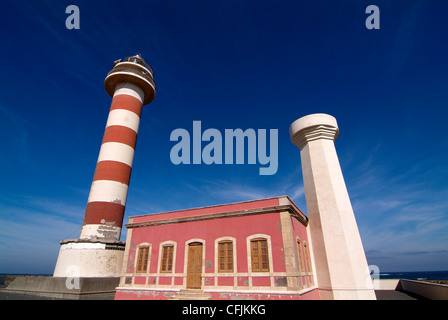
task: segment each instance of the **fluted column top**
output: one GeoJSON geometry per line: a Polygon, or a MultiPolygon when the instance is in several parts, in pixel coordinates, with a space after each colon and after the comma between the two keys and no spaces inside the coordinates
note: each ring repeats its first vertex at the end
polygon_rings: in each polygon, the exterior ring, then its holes
{"type": "Polygon", "coordinates": [[[298,119],[292,123],[289,129],[292,143],[296,145],[301,150],[310,141],[321,139],[335,140],[339,133],[339,131],[336,119],[331,115],[320,113],[308,115],[298,119]]]}

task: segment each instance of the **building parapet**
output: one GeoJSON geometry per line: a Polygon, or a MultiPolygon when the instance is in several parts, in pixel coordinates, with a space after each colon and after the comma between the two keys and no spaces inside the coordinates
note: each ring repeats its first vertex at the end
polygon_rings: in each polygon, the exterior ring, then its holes
{"type": "Polygon", "coordinates": [[[408,292],[430,300],[448,300],[448,285],[434,283],[416,280],[411,280],[401,279],[399,286],[400,291],[408,292]]]}
{"type": "Polygon", "coordinates": [[[291,216],[295,218],[305,226],[309,225],[308,224],[308,219],[296,210],[295,206],[289,205],[283,205],[279,206],[275,206],[253,209],[233,211],[231,212],[218,213],[202,215],[194,216],[180,217],[160,220],[139,222],[126,224],[125,226],[129,229],[140,227],[152,226],[168,224],[207,220],[234,217],[267,213],[281,212],[285,211],[289,212],[291,216]]]}

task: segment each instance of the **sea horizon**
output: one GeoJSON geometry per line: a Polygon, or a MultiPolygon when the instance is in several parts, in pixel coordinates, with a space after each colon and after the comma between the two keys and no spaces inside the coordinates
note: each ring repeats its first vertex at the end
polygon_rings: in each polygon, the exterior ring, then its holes
{"type": "Polygon", "coordinates": [[[390,272],[385,272],[379,272],[379,279],[397,279],[420,280],[448,280],[448,271],[412,271],[390,272]]]}

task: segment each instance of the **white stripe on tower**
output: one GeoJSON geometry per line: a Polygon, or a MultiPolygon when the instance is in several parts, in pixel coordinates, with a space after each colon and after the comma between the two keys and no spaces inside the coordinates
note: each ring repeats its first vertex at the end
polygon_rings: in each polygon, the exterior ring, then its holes
{"type": "Polygon", "coordinates": [[[111,202],[125,205],[127,196],[128,189],[128,185],[123,183],[110,180],[97,180],[92,183],[90,194],[88,198],[88,202],[111,202]]]}
{"type": "Polygon", "coordinates": [[[106,126],[103,140],[97,161],[97,165],[89,196],[80,239],[100,239],[119,240],[133,161],[136,141],[139,126],[141,111],[144,99],[144,92],[137,86],[130,83],[118,84],[115,90],[106,126]]]}
{"type": "Polygon", "coordinates": [[[142,90],[138,87],[132,84],[128,83],[118,84],[117,86],[114,93],[114,97],[123,94],[127,95],[132,96],[140,100],[142,104],[144,99],[144,94],[142,90]]]}
{"type": "Polygon", "coordinates": [[[140,118],[138,115],[131,111],[122,109],[115,109],[110,112],[106,126],[106,128],[110,126],[118,125],[130,128],[131,129],[138,133],[140,118]]]}
{"type": "Polygon", "coordinates": [[[110,161],[116,161],[124,163],[132,167],[134,152],[134,148],[126,144],[118,142],[107,142],[102,144],[100,151],[99,157],[98,158],[98,162],[109,160],[110,161]]]}

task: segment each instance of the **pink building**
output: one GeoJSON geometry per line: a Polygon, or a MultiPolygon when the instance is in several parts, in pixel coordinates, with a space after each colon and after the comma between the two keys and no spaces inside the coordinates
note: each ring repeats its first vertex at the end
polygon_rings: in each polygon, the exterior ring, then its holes
{"type": "Polygon", "coordinates": [[[127,225],[128,231],[120,285],[116,290],[115,299],[168,299],[175,298],[233,299],[319,299],[319,293],[315,284],[313,260],[309,240],[308,219],[287,196],[171,212],[131,217],[127,225]]]}

